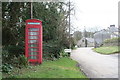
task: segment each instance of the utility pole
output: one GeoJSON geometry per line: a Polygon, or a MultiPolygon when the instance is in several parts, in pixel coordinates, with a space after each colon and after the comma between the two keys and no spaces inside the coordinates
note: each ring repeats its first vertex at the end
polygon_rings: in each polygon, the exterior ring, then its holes
{"type": "Polygon", "coordinates": [[[84,28],[84,33],[85,43],[85,47],[87,47],[87,38],[86,40],[87,35],[85,25],[84,28]]]}
{"type": "Polygon", "coordinates": [[[33,19],[33,5],[32,0],[31,1],[31,19],[33,19]]]}
{"type": "Polygon", "coordinates": [[[69,1],[69,49],[71,49],[71,36],[70,31],[71,33],[70,29],[71,31],[70,26],[71,28],[70,21],[71,23],[70,18],[70,11],[71,13],[70,8],[70,0],[69,1]]]}

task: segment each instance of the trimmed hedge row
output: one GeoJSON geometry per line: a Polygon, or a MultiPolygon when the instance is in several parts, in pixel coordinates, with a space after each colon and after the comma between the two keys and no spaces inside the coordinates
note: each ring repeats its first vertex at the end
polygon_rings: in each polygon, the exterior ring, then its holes
{"type": "Polygon", "coordinates": [[[103,46],[119,46],[120,38],[114,38],[110,39],[106,39],[103,44],[103,46]]]}

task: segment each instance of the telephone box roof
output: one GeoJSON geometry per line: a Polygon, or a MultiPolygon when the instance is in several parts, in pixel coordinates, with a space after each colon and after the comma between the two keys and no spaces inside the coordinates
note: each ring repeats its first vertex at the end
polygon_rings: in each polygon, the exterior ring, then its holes
{"type": "Polygon", "coordinates": [[[27,19],[26,22],[41,22],[42,24],[42,21],[38,19],[27,19]]]}

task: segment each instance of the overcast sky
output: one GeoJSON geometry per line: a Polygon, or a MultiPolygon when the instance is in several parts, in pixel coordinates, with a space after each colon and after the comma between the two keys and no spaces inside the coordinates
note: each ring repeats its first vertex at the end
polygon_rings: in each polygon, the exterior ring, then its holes
{"type": "Polygon", "coordinates": [[[84,31],[83,30],[85,25],[86,29],[93,31],[91,30],[94,30],[95,28],[98,29],[102,29],[106,28],[105,29],[110,26],[110,25],[115,24],[117,28],[118,22],[118,3],[120,0],[70,0],[74,3],[75,11],[75,15],[71,16],[72,17],[71,20],[72,20],[71,22],[72,26],[78,30],[84,31]]]}

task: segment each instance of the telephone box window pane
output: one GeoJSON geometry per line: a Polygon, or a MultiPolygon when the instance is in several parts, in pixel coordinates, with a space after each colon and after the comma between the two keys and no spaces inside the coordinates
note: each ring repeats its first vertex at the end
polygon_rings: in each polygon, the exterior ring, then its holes
{"type": "Polygon", "coordinates": [[[29,39],[38,39],[38,36],[29,36],[29,39]]]}
{"type": "Polygon", "coordinates": [[[37,59],[37,56],[29,56],[29,59],[37,59]]]}
{"type": "Polygon", "coordinates": [[[29,55],[38,55],[38,52],[29,52],[29,55]]]}
{"type": "Polygon", "coordinates": [[[38,32],[29,32],[29,35],[38,35],[38,32]]]}
{"type": "Polygon", "coordinates": [[[38,44],[29,44],[29,47],[38,47],[38,44]]]}
{"type": "Polygon", "coordinates": [[[38,49],[36,48],[29,48],[29,51],[38,51],[38,49]]]}
{"type": "Polygon", "coordinates": [[[29,28],[29,31],[39,31],[39,28],[29,28]]]}
{"type": "Polygon", "coordinates": [[[39,41],[37,40],[29,40],[29,43],[37,43],[39,41]]]}

